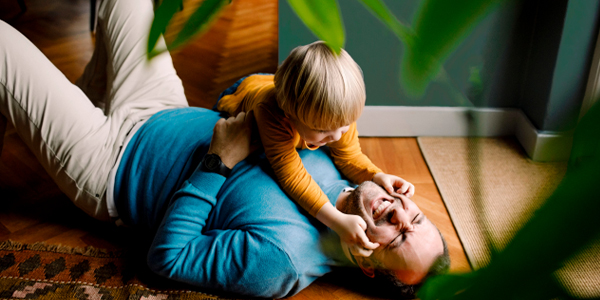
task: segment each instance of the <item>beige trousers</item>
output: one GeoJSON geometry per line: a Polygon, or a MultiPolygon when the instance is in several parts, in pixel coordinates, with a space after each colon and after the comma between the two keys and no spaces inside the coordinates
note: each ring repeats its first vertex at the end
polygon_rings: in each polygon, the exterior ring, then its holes
{"type": "MultiPolygon", "coordinates": [[[[100,5],[94,55],[75,86],[25,37],[9,25],[0,20],[0,111],[15,127],[18,133],[59,187],[76,205],[92,217],[103,220],[109,220],[106,204],[106,190],[109,173],[114,166],[126,137],[136,123],[147,119],[160,110],[188,106],[181,82],[174,69],[170,55],[164,53],[148,61],[145,54],[148,33],[153,17],[152,0],[104,0],[100,5]]],[[[162,38],[158,44],[164,46],[162,38]]]]}

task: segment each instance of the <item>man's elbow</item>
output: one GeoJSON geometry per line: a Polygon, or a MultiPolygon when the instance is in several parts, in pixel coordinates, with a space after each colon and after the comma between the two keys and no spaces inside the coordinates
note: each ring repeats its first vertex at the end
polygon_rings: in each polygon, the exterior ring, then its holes
{"type": "Polygon", "coordinates": [[[147,264],[150,270],[155,273],[161,276],[165,277],[172,278],[174,274],[174,267],[176,263],[176,259],[173,255],[169,255],[167,250],[161,249],[151,248],[148,253],[147,258],[147,264]]]}

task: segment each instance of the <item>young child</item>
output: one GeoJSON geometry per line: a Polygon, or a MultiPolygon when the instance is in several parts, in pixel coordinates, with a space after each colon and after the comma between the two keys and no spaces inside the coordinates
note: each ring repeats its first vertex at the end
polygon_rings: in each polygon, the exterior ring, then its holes
{"type": "Polygon", "coordinates": [[[414,186],[397,176],[385,174],[368,159],[361,151],[355,122],[359,117],[365,104],[366,93],[361,69],[346,51],[342,50],[340,55],[336,55],[322,42],[316,42],[308,45],[296,47],[273,75],[252,75],[241,79],[222,94],[216,109],[235,117],[241,111],[247,112],[253,109],[261,141],[267,157],[283,190],[312,215],[337,233],[343,242],[347,243],[354,255],[369,256],[380,244],[370,242],[365,234],[366,224],[362,217],[341,213],[329,201],[327,197],[305,169],[296,149],[316,149],[327,144],[338,169],[350,180],[356,183],[371,180],[382,186],[390,193],[399,192],[411,197],[414,193],[414,186]]]}

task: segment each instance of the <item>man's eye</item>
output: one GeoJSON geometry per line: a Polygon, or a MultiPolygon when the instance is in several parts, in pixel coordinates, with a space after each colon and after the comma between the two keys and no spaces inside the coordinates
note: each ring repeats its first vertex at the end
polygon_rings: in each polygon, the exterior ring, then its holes
{"type": "Polygon", "coordinates": [[[402,234],[401,234],[397,236],[388,244],[388,247],[393,248],[397,247],[398,245],[399,238],[400,238],[402,234]]]}
{"type": "Polygon", "coordinates": [[[416,224],[421,224],[423,218],[421,218],[417,220],[421,214],[419,213],[416,215],[415,216],[411,222],[411,223],[415,223],[415,219],[416,221],[417,219],[416,224]]]}
{"type": "Polygon", "coordinates": [[[402,230],[399,235],[391,242],[389,246],[394,248],[398,246],[405,241],[406,237],[405,230],[402,230]]]}

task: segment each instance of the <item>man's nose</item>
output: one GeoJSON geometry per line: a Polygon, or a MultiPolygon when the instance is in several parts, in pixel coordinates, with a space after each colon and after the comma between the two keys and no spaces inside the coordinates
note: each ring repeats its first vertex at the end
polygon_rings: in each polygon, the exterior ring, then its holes
{"type": "Polygon", "coordinates": [[[408,231],[411,231],[413,226],[410,221],[408,215],[404,209],[400,206],[393,208],[393,214],[391,219],[390,220],[392,224],[396,225],[401,229],[403,228],[408,231]]]}

